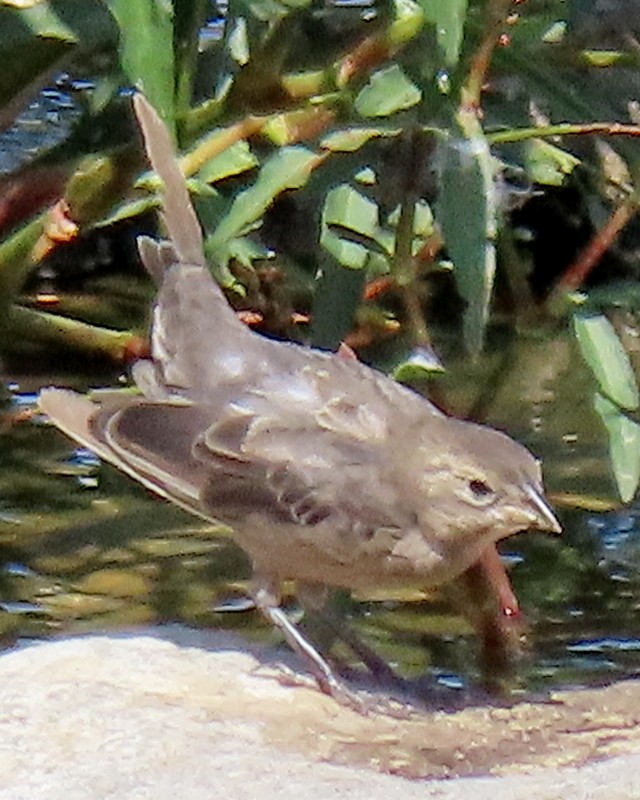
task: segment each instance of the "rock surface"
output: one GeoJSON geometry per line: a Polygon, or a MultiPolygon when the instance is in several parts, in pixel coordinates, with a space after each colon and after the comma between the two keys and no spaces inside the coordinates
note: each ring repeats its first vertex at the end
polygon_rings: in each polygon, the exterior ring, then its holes
{"type": "Polygon", "coordinates": [[[421,798],[495,800],[606,798],[616,800],[640,798],[640,682],[631,681],[596,690],[557,693],[544,702],[519,704],[510,708],[480,707],[454,712],[425,712],[405,721],[374,715],[365,717],[338,706],[309,685],[282,686],[270,655],[225,636],[171,627],[145,635],[89,636],[35,644],[0,656],[0,800],[166,799],[195,800],[223,796],[228,800],[263,800],[312,797],[316,800],[376,800],[421,798]]]}

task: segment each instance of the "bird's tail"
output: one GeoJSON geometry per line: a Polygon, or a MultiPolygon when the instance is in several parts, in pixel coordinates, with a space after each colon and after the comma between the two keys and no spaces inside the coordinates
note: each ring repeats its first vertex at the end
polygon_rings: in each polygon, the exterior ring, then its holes
{"type": "Polygon", "coordinates": [[[173,246],[181,262],[197,266],[205,266],[202,231],[190,200],[184,177],[178,163],[168,130],[154,109],[142,94],[136,94],[133,99],[133,106],[143,135],[146,151],[152,167],[164,183],[163,201],[164,221],[173,246]]]}
{"type": "Polygon", "coordinates": [[[148,365],[144,371],[146,384],[140,387],[145,394],[158,393],[163,389],[195,399],[226,383],[233,383],[247,374],[260,356],[259,337],[254,337],[237,318],[207,267],[203,249],[203,235],[180,168],[168,130],[151,105],[140,93],[133,97],[134,109],[139,122],[151,166],[163,182],[163,218],[170,241],[158,242],[147,237],[139,237],[138,247],[143,263],[160,287],[153,312],[152,329],[153,382],[146,381],[151,373],[148,365]],[[158,391],[147,391],[154,382],[158,391]]]}

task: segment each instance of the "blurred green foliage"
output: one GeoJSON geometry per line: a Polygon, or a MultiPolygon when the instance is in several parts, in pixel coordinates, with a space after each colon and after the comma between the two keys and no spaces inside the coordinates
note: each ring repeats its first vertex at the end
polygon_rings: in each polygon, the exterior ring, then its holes
{"type": "MultiPolygon", "coordinates": [[[[156,204],[157,179],[148,173],[130,115],[127,89],[143,90],[171,129],[204,226],[210,267],[239,303],[260,297],[265,328],[332,348],[344,340],[367,351],[371,359],[416,382],[443,371],[433,353],[434,342],[447,370],[456,357],[472,369],[496,328],[515,340],[532,334],[550,336],[575,328],[577,347],[594,373],[595,407],[608,431],[614,474],[623,500],[634,497],[640,478],[637,368],[622,330],[635,326],[638,267],[628,246],[616,275],[601,271],[594,289],[593,267],[616,247],[637,213],[640,113],[634,94],[640,60],[637,0],[614,2],[546,0],[353,0],[233,0],[217,9],[209,0],[0,0],[0,51],[7,66],[0,77],[0,125],[8,128],[27,103],[60,72],[91,79],[93,87],[77,96],[79,112],[65,140],[4,179],[0,226],[0,330],[5,351],[21,336],[43,336],[56,322],[23,297],[25,281],[54,252],[92,229],[133,219],[156,204]],[[570,185],[577,192],[591,231],[580,254],[540,282],[532,281],[532,262],[512,213],[540,194],[570,185]]],[[[133,340],[104,338],[98,328],[91,337],[71,336],[72,346],[125,358],[133,340]]],[[[475,371],[479,391],[496,376],[475,371]]]]}

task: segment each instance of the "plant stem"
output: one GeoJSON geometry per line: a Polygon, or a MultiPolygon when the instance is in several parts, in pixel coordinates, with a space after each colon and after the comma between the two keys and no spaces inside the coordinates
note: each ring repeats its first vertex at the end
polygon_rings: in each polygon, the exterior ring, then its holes
{"type": "Polygon", "coordinates": [[[557,281],[551,295],[555,296],[579,289],[600,260],[603,255],[612,245],[622,230],[638,211],[638,199],[632,196],[623,201],[613,212],[605,224],[595,235],[575,260],[557,281]]]}
{"type": "Polygon", "coordinates": [[[27,341],[74,349],[94,357],[101,356],[119,364],[128,362],[133,356],[139,356],[143,348],[140,337],[130,332],[123,332],[92,325],[65,317],[13,305],[8,315],[7,326],[12,336],[21,341],[27,341]]]}
{"type": "Polygon", "coordinates": [[[486,134],[487,141],[491,144],[515,143],[535,138],[543,138],[567,135],[578,135],[601,134],[609,136],[623,136],[640,137],[640,126],[636,125],[606,122],[593,122],[584,124],[564,123],[546,126],[507,130],[486,134]]]}
{"type": "Polygon", "coordinates": [[[413,254],[413,244],[416,204],[419,198],[421,177],[426,159],[426,141],[422,131],[415,130],[400,138],[398,147],[402,149],[398,161],[402,166],[405,189],[400,211],[395,240],[395,247],[392,260],[392,273],[404,306],[412,340],[416,346],[430,346],[430,339],[421,304],[417,284],[419,261],[413,254]]]}
{"type": "Polygon", "coordinates": [[[486,80],[493,52],[498,43],[502,27],[508,14],[508,10],[513,4],[513,0],[489,0],[487,12],[487,24],[483,38],[472,59],[465,87],[464,97],[469,106],[473,108],[479,108],[481,104],[481,96],[486,80]]]}

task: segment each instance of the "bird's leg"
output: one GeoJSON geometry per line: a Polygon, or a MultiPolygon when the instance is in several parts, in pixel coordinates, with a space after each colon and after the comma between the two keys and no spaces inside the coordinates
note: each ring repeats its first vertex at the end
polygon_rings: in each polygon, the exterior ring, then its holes
{"type": "Polygon", "coordinates": [[[388,684],[397,685],[401,684],[402,680],[380,656],[362,640],[358,636],[352,628],[336,618],[333,613],[321,614],[322,620],[341,641],[346,644],[374,677],[388,684]]]}
{"type": "Polygon", "coordinates": [[[401,679],[397,676],[387,663],[360,639],[353,629],[328,606],[328,589],[320,584],[304,583],[297,584],[297,596],[305,612],[313,614],[326,631],[330,634],[332,640],[338,639],[344,643],[364,665],[373,677],[390,684],[395,685],[401,683],[401,679]]]}
{"type": "Polygon", "coordinates": [[[363,697],[349,690],[334,674],[329,664],[312,644],[288,618],[279,605],[279,592],[275,591],[274,581],[266,581],[254,581],[253,598],[257,606],[268,620],[281,631],[290,647],[304,659],[318,684],[320,689],[339,703],[363,715],[381,714],[398,719],[409,719],[413,712],[411,706],[388,697],[363,697]]]}
{"type": "Polygon", "coordinates": [[[272,581],[266,580],[257,580],[252,595],[257,606],[266,618],[280,631],[291,648],[305,661],[322,691],[332,697],[343,705],[353,708],[361,713],[367,713],[366,704],[355,694],[349,691],[334,674],[330,666],[315,647],[298,629],[291,621],[279,605],[279,593],[275,588],[272,581]]]}

